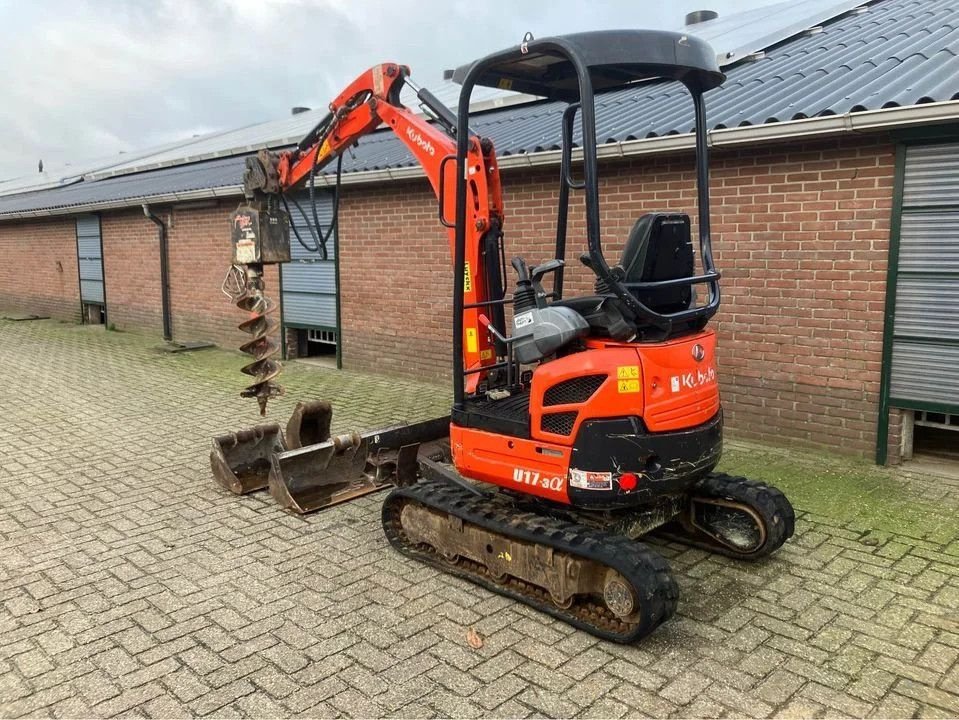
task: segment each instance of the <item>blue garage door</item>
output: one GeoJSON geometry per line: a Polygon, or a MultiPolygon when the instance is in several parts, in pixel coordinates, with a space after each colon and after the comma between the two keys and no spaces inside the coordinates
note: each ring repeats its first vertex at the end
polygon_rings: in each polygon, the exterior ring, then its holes
{"type": "MultiPolygon", "coordinates": [[[[292,262],[282,265],[282,307],[284,324],[288,327],[324,332],[324,337],[334,340],[338,337],[337,316],[337,293],[335,259],[335,238],[331,237],[327,244],[328,259],[324,261],[319,253],[307,251],[291,232],[292,262]]],[[[299,207],[290,201],[291,223],[306,244],[312,246],[315,242],[306,223],[313,224],[309,193],[298,193],[296,197],[299,207]]],[[[323,231],[328,230],[332,217],[332,197],[330,193],[317,190],[316,195],[316,210],[323,231]]]]}
{"type": "Polygon", "coordinates": [[[105,305],[102,246],[100,228],[100,218],[94,214],[76,217],[76,231],[81,301],[85,304],[105,305]]]}

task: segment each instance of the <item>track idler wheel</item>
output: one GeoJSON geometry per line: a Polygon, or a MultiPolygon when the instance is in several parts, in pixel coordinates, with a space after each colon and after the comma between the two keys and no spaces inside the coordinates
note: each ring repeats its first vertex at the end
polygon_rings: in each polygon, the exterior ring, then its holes
{"type": "Polygon", "coordinates": [[[794,532],[795,515],[792,506],[781,491],[764,483],[714,472],[699,482],[689,499],[689,507],[680,521],[685,537],[679,539],[734,558],[752,560],[764,557],[779,549],[794,532]]]}

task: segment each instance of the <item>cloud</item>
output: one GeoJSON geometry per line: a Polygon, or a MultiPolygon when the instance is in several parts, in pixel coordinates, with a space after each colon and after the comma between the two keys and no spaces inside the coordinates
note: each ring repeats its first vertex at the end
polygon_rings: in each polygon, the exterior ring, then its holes
{"type": "MultiPolygon", "coordinates": [[[[626,26],[675,27],[682,23],[683,13],[703,3],[689,0],[670,7],[627,0],[583,3],[576,0],[532,1],[421,0],[415,3],[391,3],[362,0],[46,0],[42,3],[0,3],[0,43],[5,49],[0,91],[4,109],[0,116],[0,179],[32,173],[41,157],[48,167],[70,160],[75,167],[85,158],[102,157],[191,136],[199,130],[223,130],[281,117],[294,105],[321,107],[360,71],[377,62],[392,60],[411,65],[418,84],[439,84],[443,71],[494,50],[516,44],[528,29],[538,36],[605,27],[626,26]]],[[[712,7],[755,7],[769,0],[715,0],[712,7]]]]}

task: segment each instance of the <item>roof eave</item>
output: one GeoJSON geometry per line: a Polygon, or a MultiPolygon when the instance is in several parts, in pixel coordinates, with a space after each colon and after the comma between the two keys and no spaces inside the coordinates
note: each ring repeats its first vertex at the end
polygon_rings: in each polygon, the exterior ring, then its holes
{"type": "MultiPolygon", "coordinates": [[[[863,133],[959,121],[959,101],[945,101],[919,105],[858,112],[709,131],[710,147],[726,147],[800,139],[817,139],[855,133],[863,133]]],[[[144,203],[161,204],[216,198],[234,198],[242,195],[242,185],[229,186],[149,196],[143,196],[93,203],[19,212],[0,213],[0,220],[29,219],[126,208],[144,203]]],[[[695,146],[694,136],[690,133],[608,143],[597,148],[599,158],[624,158],[689,150],[695,146]]],[[[362,185],[418,178],[425,175],[419,166],[344,173],[341,180],[343,185],[362,185]]],[[[558,165],[561,157],[559,149],[541,152],[503,156],[497,159],[501,170],[558,165]]],[[[322,187],[335,185],[335,177],[323,175],[315,178],[316,185],[322,187]]],[[[581,148],[573,151],[574,159],[582,156],[581,148]]]]}

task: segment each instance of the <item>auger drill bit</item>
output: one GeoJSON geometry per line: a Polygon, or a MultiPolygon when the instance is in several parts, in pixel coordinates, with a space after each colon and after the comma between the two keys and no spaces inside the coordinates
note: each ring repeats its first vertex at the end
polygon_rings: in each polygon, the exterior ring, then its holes
{"type": "Polygon", "coordinates": [[[249,313],[249,319],[239,325],[240,330],[251,335],[252,339],[242,345],[240,351],[252,356],[255,360],[241,368],[241,372],[253,377],[255,381],[241,392],[241,397],[255,397],[259,406],[261,416],[266,415],[266,407],[269,399],[283,394],[285,389],[273,380],[282,372],[282,365],[273,357],[280,351],[280,346],[274,336],[279,324],[270,316],[276,311],[276,303],[264,295],[264,286],[261,268],[249,267],[245,268],[246,281],[244,294],[237,299],[235,304],[241,309],[249,313]]]}

